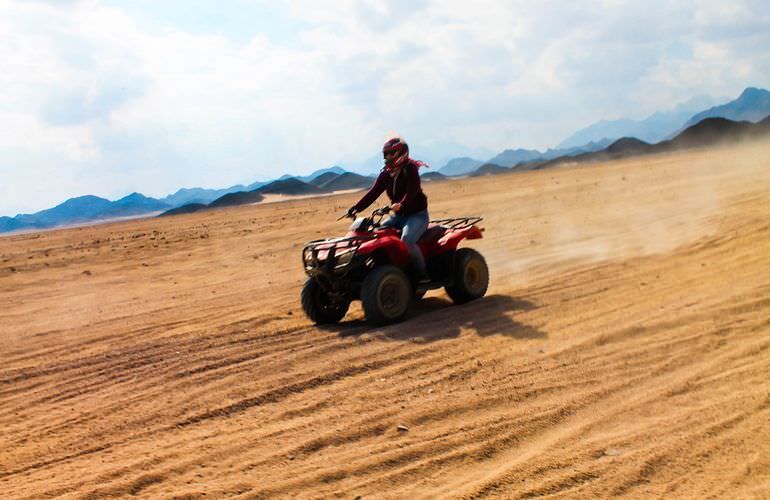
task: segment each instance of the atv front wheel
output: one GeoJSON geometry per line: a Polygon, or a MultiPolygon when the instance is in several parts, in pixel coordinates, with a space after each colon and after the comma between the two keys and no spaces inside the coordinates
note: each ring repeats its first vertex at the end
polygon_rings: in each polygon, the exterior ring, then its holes
{"type": "Polygon", "coordinates": [[[403,271],[394,266],[383,265],[374,268],[363,281],[361,289],[361,298],[363,307],[367,320],[376,325],[386,325],[402,320],[407,312],[412,299],[413,291],[411,283],[403,271]]]}
{"type": "Polygon", "coordinates": [[[455,304],[461,304],[484,296],[488,288],[489,276],[488,268],[484,258],[481,254],[474,250],[469,248],[458,249],[455,255],[452,284],[445,287],[447,293],[455,304]]]}
{"type": "Polygon", "coordinates": [[[307,316],[316,324],[324,324],[337,323],[344,317],[348,310],[350,302],[346,300],[341,302],[333,302],[317,281],[312,278],[308,278],[305,282],[301,292],[301,300],[302,306],[307,316]]]}

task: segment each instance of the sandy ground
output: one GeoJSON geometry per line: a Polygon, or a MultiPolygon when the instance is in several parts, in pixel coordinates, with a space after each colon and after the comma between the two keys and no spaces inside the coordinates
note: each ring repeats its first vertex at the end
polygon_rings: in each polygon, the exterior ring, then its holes
{"type": "Polygon", "coordinates": [[[487,298],[453,307],[442,291],[431,292],[403,324],[377,329],[367,327],[357,304],[338,327],[316,328],[307,321],[298,305],[302,278],[299,251],[304,241],[345,231],[334,219],[358,197],[352,194],[0,238],[0,489],[4,498],[215,497],[399,498],[564,496],[581,498],[610,496],[768,498],[770,483],[770,144],[753,144],[736,148],[649,157],[599,165],[427,184],[433,216],[484,214],[485,238],[470,243],[487,257],[493,278],[487,298]]]}

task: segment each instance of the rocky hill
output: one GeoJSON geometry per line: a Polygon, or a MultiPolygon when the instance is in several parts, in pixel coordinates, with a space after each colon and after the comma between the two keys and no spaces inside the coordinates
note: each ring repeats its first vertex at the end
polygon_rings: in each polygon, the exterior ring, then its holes
{"type": "Polygon", "coordinates": [[[208,205],[211,208],[215,208],[248,204],[257,203],[263,200],[264,196],[258,191],[253,191],[247,192],[241,191],[239,192],[227,194],[219,198],[208,205]]]}
{"type": "Polygon", "coordinates": [[[0,217],[0,232],[30,229],[42,229],[74,224],[139,215],[147,214],[168,209],[170,205],[159,200],[147,197],[138,193],[133,193],[123,198],[113,201],[91,195],[72,198],[52,208],[40,211],[33,214],[20,214],[14,217],[0,217]]]}
{"type": "Polygon", "coordinates": [[[682,128],[687,128],[698,123],[707,118],[725,118],[734,121],[745,121],[758,122],[770,115],[770,91],[763,89],[749,87],[744,90],[738,98],[725,104],[713,107],[694,115],[684,124],[682,128]]]}
{"type": "Polygon", "coordinates": [[[433,182],[445,180],[449,177],[437,171],[429,171],[421,174],[421,181],[433,182]]]}
{"type": "Polygon", "coordinates": [[[470,176],[475,177],[511,172],[511,167],[506,167],[491,163],[486,163],[470,174],[470,176]]]}
{"type": "Polygon", "coordinates": [[[373,183],[375,179],[374,177],[365,176],[349,172],[344,173],[333,177],[329,177],[317,186],[324,191],[329,192],[356,189],[362,189],[369,188],[373,183]]]}
{"type": "Polygon", "coordinates": [[[277,180],[269,183],[256,190],[262,194],[300,195],[319,194],[323,192],[321,188],[305,182],[293,177],[290,178],[277,180]]]}
{"type": "Polygon", "coordinates": [[[447,176],[453,176],[464,175],[473,171],[483,164],[485,162],[469,157],[461,157],[459,158],[455,158],[451,160],[445,165],[437,170],[438,172],[447,176]]]}

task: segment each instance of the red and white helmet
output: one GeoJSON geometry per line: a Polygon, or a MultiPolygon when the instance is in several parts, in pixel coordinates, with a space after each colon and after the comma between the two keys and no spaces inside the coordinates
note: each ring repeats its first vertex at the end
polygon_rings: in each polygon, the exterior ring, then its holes
{"type": "Polygon", "coordinates": [[[409,148],[406,142],[401,137],[395,137],[386,141],[383,147],[383,155],[385,163],[385,169],[390,172],[391,172],[403,166],[407,161],[409,157],[409,148]]]}

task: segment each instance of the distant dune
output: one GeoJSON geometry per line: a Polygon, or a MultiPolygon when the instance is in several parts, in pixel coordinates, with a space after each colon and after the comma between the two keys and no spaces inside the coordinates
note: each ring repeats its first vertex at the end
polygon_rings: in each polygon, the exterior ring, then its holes
{"type": "Polygon", "coordinates": [[[671,141],[671,147],[675,148],[680,147],[700,147],[727,142],[735,142],[770,135],[770,115],[763,120],[756,124],[746,121],[738,122],[723,118],[707,118],[688,128],[671,141]]]}
{"type": "Polygon", "coordinates": [[[316,194],[321,194],[323,190],[313,185],[292,177],[292,178],[274,181],[263,186],[257,189],[258,193],[265,194],[299,195],[316,194]]]}
{"type": "Polygon", "coordinates": [[[326,183],[340,176],[340,174],[335,172],[326,172],[322,174],[307,182],[317,187],[321,187],[326,183]]]}
{"type": "Polygon", "coordinates": [[[215,208],[240,205],[253,203],[257,203],[263,200],[264,196],[259,191],[251,191],[249,192],[239,192],[227,194],[221,197],[209,204],[209,208],[215,208]]]}
{"type": "Polygon", "coordinates": [[[162,213],[161,216],[166,216],[193,213],[208,208],[208,205],[199,203],[192,203],[188,204],[175,208],[162,213]]]}
{"type": "Polygon", "coordinates": [[[464,175],[476,169],[484,163],[483,161],[467,157],[459,157],[451,160],[445,165],[437,170],[438,172],[446,176],[453,176],[464,175]]]}
{"type": "Polygon", "coordinates": [[[468,175],[474,177],[490,175],[495,175],[501,173],[511,172],[511,168],[501,166],[493,163],[486,163],[468,175]]]}
{"type": "Polygon", "coordinates": [[[364,176],[353,173],[347,172],[332,178],[330,178],[318,186],[325,191],[330,192],[354,189],[361,189],[371,187],[375,180],[373,177],[364,176]]]}
{"type": "Polygon", "coordinates": [[[614,154],[631,154],[642,153],[650,146],[648,143],[633,137],[625,137],[620,139],[619,139],[608,146],[605,150],[607,153],[614,154]]]}
{"type": "Polygon", "coordinates": [[[424,181],[432,182],[445,180],[449,177],[441,173],[436,171],[429,171],[421,174],[421,179],[424,181]]]}
{"type": "Polygon", "coordinates": [[[186,188],[180,189],[173,194],[165,197],[160,200],[173,207],[178,207],[189,204],[207,204],[226,194],[239,191],[250,190],[242,185],[237,185],[222,189],[186,188]]]}

